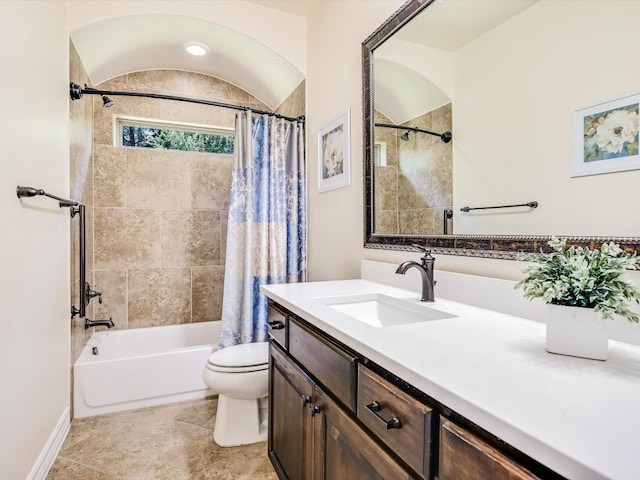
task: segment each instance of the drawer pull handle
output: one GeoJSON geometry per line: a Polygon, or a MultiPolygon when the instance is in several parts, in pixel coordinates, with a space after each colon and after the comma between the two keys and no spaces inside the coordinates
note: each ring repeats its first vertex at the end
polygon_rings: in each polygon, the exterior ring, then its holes
{"type": "Polygon", "coordinates": [[[376,400],[371,403],[366,405],[366,408],[370,410],[376,417],[386,425],[386,429],[400,429],[402,426],[400,420],[395,416],[389,420],[385,420],[379,413],[381,408],[380,404],[376,400]]]}
{"type": "Polygon", "coordinates": [[[311,397],[307,395],[302,395],[302,399],[303,405],[305,405],[311,403],[311,397]]]}
{"type": "Polygon", "coordinates": [[[315,415],[320,413],[321,412],[321,408],[319,406],[315,405],[311,407],[311,416],[315,416],[315,415]]]}
{"type": "Polygon", "coordinates": [[[284,328],[284,324],[280,321],[269,321],[268,323],[270,327],[274,330],[279,330],[284,328]]]}

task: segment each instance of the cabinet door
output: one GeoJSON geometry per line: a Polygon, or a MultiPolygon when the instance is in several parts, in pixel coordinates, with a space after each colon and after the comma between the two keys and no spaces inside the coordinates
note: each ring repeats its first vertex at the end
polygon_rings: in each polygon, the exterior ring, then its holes
{"type": "Polygon", "coordinates": [[[470,432],[447,420],[442,419],[440,431],[440,437],[441,441],[440,450],[439,480],[535,480],[539,478],[470,432]]]}
{"type": "Polygon", "coordinates": [[[310,412],[310,404],[313,393],[313,384],[307,376],[295,365],[285,355],[275,344],[271,342],[270,349],[269,416],[269,425],[268,446],[269,456],[280,478],[284,480],[309,480],[311,471],[313,446],[312,441],[312,418],[310,412]]]}
{"type": "Polygon", "coordinates": [[[314,471],[313,480],[335,480],[339,479],[358,480],[373,480],[412,479],[413,477],[404,469],[385,451],[375,443],[349,415],[326,395],[323,391],[316,387],[315,394],[315,400],[312,408],[314,436],[314,471]]]}

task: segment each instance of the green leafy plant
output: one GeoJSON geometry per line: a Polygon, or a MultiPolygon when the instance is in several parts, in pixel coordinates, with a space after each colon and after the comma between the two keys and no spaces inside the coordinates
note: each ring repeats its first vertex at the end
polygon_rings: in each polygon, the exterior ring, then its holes
{"type": "Polygon", "coordinates": [[[635,268],[640,263],[635,254],[631,255],[625,252],[615,242],[603,243],[601,250],[572,246],[566,249],[566,239],[553,238],[548,243],[554,251],[548,254],[519,254],[518,260],[533,261],[535,265],[528,266],[523,271],[527,276],[515,285],[515,289],[522,288],[526,299],[542,298],[547,303],[562,305],[591,308],[600,313],[603,318],[610,319],[616,314],[626,318],[631,322],[639,323],[639,316],[629,309],[629,302],[633,300],[640,304],[640,291],[637,286],[622,278],[626,269],[635,268]]]}

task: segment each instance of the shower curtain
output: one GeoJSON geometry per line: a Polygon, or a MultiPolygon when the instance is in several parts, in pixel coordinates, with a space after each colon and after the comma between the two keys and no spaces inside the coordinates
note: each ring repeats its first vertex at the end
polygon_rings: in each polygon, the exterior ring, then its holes
{"type": "Polygon", "coordinates": [[[267,341],[268,301],[259,291],[259,286],[265,284],[306,281],[306,197],[303,123],[265,115],[257,116],[248,111],[236,115],[236,136],[228,221],[220,348],[245,343],[267,341]]]}

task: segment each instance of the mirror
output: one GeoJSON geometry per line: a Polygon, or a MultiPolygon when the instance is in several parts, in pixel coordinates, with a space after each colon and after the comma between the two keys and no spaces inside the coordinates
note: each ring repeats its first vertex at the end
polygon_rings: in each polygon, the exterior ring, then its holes
{"type": "Polygon", "coordinates": [[[365,248],[410,248],[411,243],[422,243],[441,253],[512,259],[518,251],[539,251],[551,235],[568,237],[569,243],[599,247],[604,240],[614,240],[630,252],[640,248],[636,219],[640,214],[636,191],[640,178],[638,154],[637,96],[640,65],[631,60],[640,35],[632,20],[640,15],[639,2],[520,0],[410,0],[363,42],[365,231],[365,248]],[[623,108],[636,113],[631,138],[622,138],[622,150],[588,164],[586,149],[606,149],[592,133],[607,115],[623,108]],[[453,139],[446,144],[437,136],[409,128],[441,133],[450,129],[453,139]],[[627,157],[628,169],[616,170],[610,156],[627,157]],[[576,165],[599,167],[585,174],[576,165]]]}

